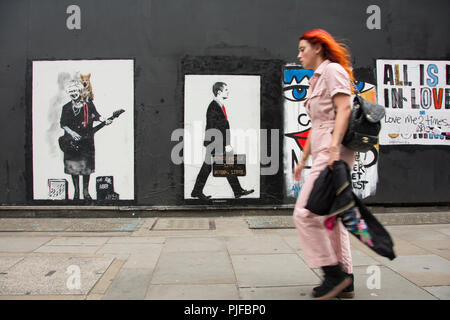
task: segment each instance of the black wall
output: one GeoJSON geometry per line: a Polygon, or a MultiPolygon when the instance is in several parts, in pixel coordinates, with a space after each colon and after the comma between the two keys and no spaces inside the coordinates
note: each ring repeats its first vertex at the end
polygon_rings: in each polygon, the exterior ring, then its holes
{"type": "MultiPolygon", "coordinates": [[[[170,155],[174,143],[170,141],[172,131],[183,126],[183,78],[187,59],[202,57],[249,61],[261,63],[279,61],[280,65],[296,61],[298,36],[309,29],[320,27],[340,38],[345,38],[351,49],[357,78],[375,84],[375,59],[397,59],[450,60],[449,21],[448,16],[450,4],[449,0],[435,0],[426,2],[422,0],[383,1],[349,0],[334,1],[268,0],[70,0],[0,0],[0,85],[1,107],[0,128],[0,203],[4,205],[21,205],[32,204],[30,188],[32,181],[31,155],[30,151],[31,61],[41,59],[104,59],[127,58],[135,60],[135,173],[136,205],[186,205],[183,199],[183,167],[171,164],[170,155]],[[366,27],[367,7],[374,4],[381,8],[381,30],[370,30],[366,27]],[[81,30],[67,30],[67,6],[77,4],[81,9],[81,30]]],[[[448,203],[450,198],[450,148],[430,146],[381,146],[379,164],[379,181],[376,196],[368,199],[369,203],[398,204],[429,203],[448,203]]],[[[282,199],[279,173],[273,177],[261,177],[261,204],[292,203],[293,200],[282,199]]],[[[267,104],[262,113],[273,113],[274,124],[261,124],[267,127],[282,123],[281,105],[281,69],[273,77],[273,92],[280,93],[280,99],[271,106],[267,104]]]]}

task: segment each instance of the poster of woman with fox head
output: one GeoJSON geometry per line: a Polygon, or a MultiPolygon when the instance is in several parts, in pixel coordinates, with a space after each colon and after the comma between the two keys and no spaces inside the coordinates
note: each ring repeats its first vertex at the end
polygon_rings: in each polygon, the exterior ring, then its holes
{"type": "Polygon", "coordinates": [[[59,61],[33,61],[32,102],[33,200],[64,200],[70,202],[90,203],[97,200],[107,201],[134,200],[134,94],[134,60],[61,60],[59,61]]]}

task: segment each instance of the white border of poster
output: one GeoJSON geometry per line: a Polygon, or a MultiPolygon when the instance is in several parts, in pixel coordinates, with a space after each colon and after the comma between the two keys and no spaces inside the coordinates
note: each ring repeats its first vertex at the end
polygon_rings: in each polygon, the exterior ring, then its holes
{"type": "Polygon", "coordinates": [[[380,60],[376,62],[377,71],[378,103],[386,107],[386,112],[379,138],[380,145],[414,144],[419,145],[450,145],[450,61],[420,60],[380,60]]]}
{"type": "MultiPolygon", "coordinates": [[[[206,122],[206,114],[208,106],[214,98],[212,88],[215,82],[223,82],[227,84],[229,91],[229,96],[226,103],[226,110],[230,126],[230,139],[234,154],[246,154],[246,175],[237,177],[243,190],[254,189],[254,192],[239,199],[260,198],[260,76],[244,75],[186,75],[185,79],[184,144],[184,199],[194,199],[191,195],[197,176],[205,158],[205,148],[203,143],[204,139],[206,122]]],[[[233,192],[225,177],[214,177],[211,171],[206,182],[203,193],[214,199],[234,199],[233,192]]]]}
{"type": "MultiPolygon", "coordinates": [[[[91,73],[91,81],[94,98],[93,102],[98,112],[105,118],[110,117],[114,111],[121,109],[126,110],[109,125],[98,131],[95,136],[95,172],[90,176],[89,193],[96,201],[96,176],[113,176],[114,182],[114,190],[119,196],[119,200],[133,200],[135,196],[134,191],[134,60],[69,60],[33,61],[32,100],[32,138],[33,160],[33,200],[50,200],[48,179],[66,179],[68,183],[68,199],[72,200],[74,191],[71,176],[64,173],[63,153],[58,144],[58,138],[64,134],[64,130],[60,126],[60,120],[62,107],[71,100],[65,89],[65,83],[78,77],[80,73],[84,75],[91,73]]],[[[82,180],[80,176],[80,190],[82,199],[82,180]]],[[[95,121],[94,126],[100,123],[95,121]]]]}

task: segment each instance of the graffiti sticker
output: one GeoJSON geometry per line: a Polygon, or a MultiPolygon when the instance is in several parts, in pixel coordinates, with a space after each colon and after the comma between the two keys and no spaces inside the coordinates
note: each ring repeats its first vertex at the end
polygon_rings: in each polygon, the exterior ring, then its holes
{"type": "Polygon", "coordinates": [[[380,145],[405,144],[432,145],[450,145],[450,61],[397,60],[377,60],[377,72],[378,102],[386,107],[386,113],[380,134],[380,145]]]}

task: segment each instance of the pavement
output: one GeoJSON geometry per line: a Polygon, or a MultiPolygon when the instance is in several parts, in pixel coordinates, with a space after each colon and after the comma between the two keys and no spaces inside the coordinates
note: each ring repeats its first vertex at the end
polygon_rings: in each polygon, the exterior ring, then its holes
{"type": "MultiPolygon", "coordinates": [[[[310,300],[311,289],[320,284],[322,275],[320,269],[309,269],[305,262],[300,242],[290,216],[227,216],[205,217],[200,212],[184,217],[86,218],[0,218],[0,300],[7,300],[189,300],[310,300]]],[[[381,214],[377,216],[392,236],[397,258],[391,261],[376,254],[350,235],[355,278],[355,300],[450,300],[450,212],[422,213],[381,214]]]]}

